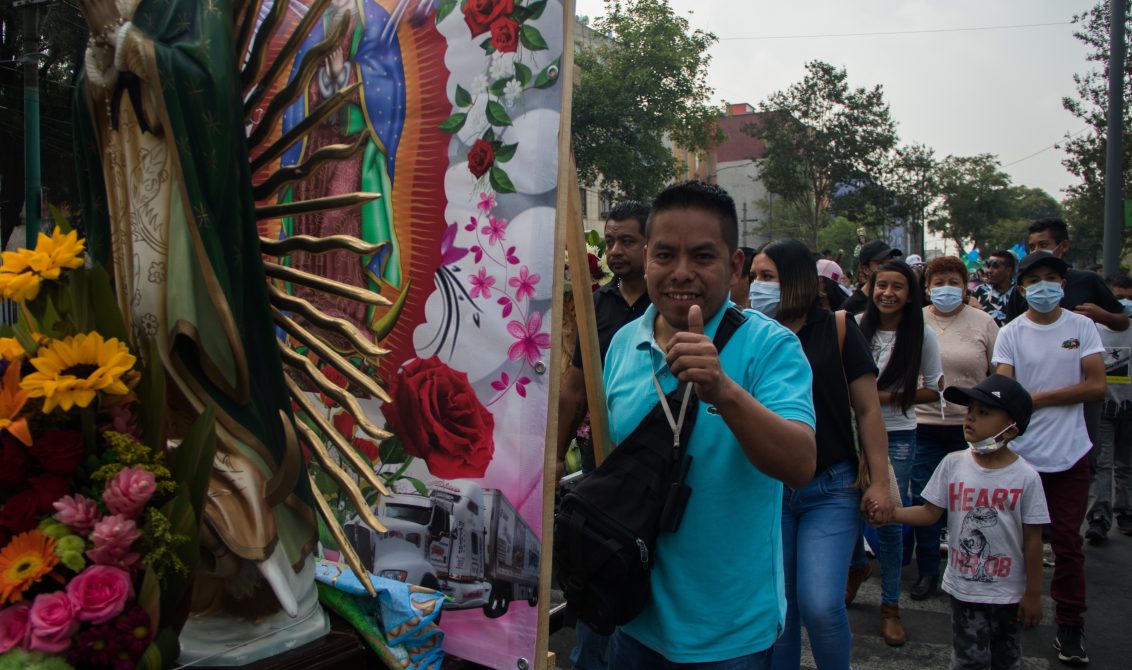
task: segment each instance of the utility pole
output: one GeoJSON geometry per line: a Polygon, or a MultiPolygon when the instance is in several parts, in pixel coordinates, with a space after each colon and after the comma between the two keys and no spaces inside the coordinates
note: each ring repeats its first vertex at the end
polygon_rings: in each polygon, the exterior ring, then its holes
{"type": "Polygon", "coordinates": [[[1107,128],[1103,251],[1105,276],[1112,277],[1120,274],[1120,261],[1123,226],[1122,197],[1123,176],[1121,168],[1123,152],[1122,148],[1124,83],[1126,0],[1110,0],[1110,48],[1109,52],[1107,128]]]}
{"type": "Polygon", "coordinates": [[[52,0],[14,0],[13,7],[23,9],[23,51],[22,55],[24,70],[24,145],[25,191],[24,206],[27,248],[33,248],[39,230],[41,210],[40,113],[38,76],[39,56],[39,8],[52,0]]]}

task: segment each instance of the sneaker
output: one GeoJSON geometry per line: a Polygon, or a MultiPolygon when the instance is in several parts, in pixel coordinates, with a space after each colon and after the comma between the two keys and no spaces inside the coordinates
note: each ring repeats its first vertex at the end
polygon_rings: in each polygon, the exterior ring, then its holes
{"type": "Polygon", "coordinates": [[[1088,541],[1092,544],[1101,544],[1106,541],[1108,529],[1103,520],[1099,519],[1092,519],[1089,523],[1085,536],[1088,541]]]}
{"type": "Polygon", "coordinates": [[[1046,543],[1043,546],[1043,567],[1051,567],[1051,568],[1055,566],[1055,557],[1050,544],[1046,543]]]}
{"type": "Polygon", "coordinates": [[[1053,648],[1058,651],[1058,660],[1067,666],[1082,667],[1089,664],[1089,659],[1083,644],[1084,637],[1083,632],[1083,627],[1059,624],[1057,635],[1053,643],[1053,648]]]}
{"type": "Polygon", "coordinates": [[[1132,535],[1132,514],[1122,514],[1117,516],[1117,525],[1121,533],[1128,535],[1132,535]]]}

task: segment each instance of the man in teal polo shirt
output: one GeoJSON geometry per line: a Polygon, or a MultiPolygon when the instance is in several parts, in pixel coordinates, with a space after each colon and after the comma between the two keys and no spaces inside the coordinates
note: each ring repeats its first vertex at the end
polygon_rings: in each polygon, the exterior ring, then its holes
{"type": "Polygon", "coordinates": [[[646,230],[646,285],[652,304],[641,318],[619,330],[609,348],[604,376],[613,442],[626,438],[658,400],[651,378],[655,375],[666,394],[680,381],[692,383],[700,403],[688,450],[693,459],[686,481],[693,490],[679,531],[660,535],[651,583],[652,597],[644,611],[614,634],[609,668],[628,670],[692,665],[706,669],[769,668],[770,649],[782,628],[785,612],[780,525],[782,483],[799,488],[812,478],[816,462],[810,368],[795,335],[774,321],[751,311],[720,354],[711,341],[730,301],[728,296],[742,269],[743,255],[737,244],[737,218],[733,200],[719,187],[694,181],[671,186],[656,197],[646,230]]]}

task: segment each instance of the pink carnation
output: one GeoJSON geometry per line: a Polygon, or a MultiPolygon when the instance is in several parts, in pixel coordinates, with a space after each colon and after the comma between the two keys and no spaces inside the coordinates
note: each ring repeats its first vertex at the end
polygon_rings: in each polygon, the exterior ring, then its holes
{"type": "Polygon", "coordinates": [[[80,494],[75,494],[74,496],[66,495],[53,503],[55,511],[54,518],[68,527],[77,534],[86,535],[90,533],[99,517],[99,510],[96,502],[80,494]]]}
{"type": "Polygon", "coordinates": [[[0,611],[0,654],[4,654],[14,648],[26,646],[29,630],[29,621],[30,603],[22,602],[0,611]]]}
{"type": "Polygon", "coordinates": [[[140,535],[135,521],[119,514],[115,514],[104,518],[96,523],[90,538],[94,546],[85,553],[95,564],[128,568],[140,558],[140,554],[130,551],[131,546],[137,541],[140,535]]]}
{"type": "Polygon", "coordinates": [[[30,633],[28,644],[29,649],[46,653],[59,653],[69,646],[71,638],[78,629],[79,625],[72,603],[65,593],[57,591],[38,595],[31,608],[29,617],[30,633]]]}
{"type": "Polygon", "coordinates": [[[119,514],[131,519],[137,519],[154,493],[156,484],[154,475],[149,471],[136,467],[128,467],[121,470],[107,486],[103,494],[103,500],[112,514],[119,514]]]}
{"type": "Polygon", "coordinates": [[[87,568],[68,583],[66,587],[66,593],[79,621],[100,624],[107,622],[121,613],[129,600],[133,598],[134,592],[129,572],[116,567],[101,565],[94,565],[87,568]]]}

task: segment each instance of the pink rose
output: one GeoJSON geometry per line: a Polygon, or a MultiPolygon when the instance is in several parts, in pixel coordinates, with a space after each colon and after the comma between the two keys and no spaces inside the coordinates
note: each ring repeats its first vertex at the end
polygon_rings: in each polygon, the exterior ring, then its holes
{"type": "Polygon", "coordinates": [[[57,653],[66,649],[69,645],[72,637],[78,629],[79,625],[73,605],[64,592],[51,592],[37,596],[31,608],[28,621],[30,625],[29,649],[46,653],[57,653]]]}
{"type": "Polygon", "coordinates": [[[94,564],[129,568],[141,557],[138,553],[130,551],[131,546],[139,539],[140,535],[135,522],[119,514],[105,517],[96,523],[90,538],[94,546],[85,553],[94,564]]]}
{"type": "Polygon", "coordinates": [[[66,587],[66,593],[74,609],[79,621],[101,624],[112,619],[123,611],[127,602],[133,598],[134,592],[129,573],[121,568],[103,565],[94,565],[87,568],[68,583],[66,587]]]}
{"type": "Polygon", "coordinates": [[[119,514],[131,519],[137,519],[155,491],[155,477],[151,472],[137,467],[128,467],[121,470],[107,486],[103,494],[103,500],[112,514],[119,514]]]}
{"type": "Polygon", "coordinates": [[[30,604],[25,601],[10,607],[0,610],[0,655],[5,653],[16,647],[21,647],[26,645],[29,629],[29,618],[30,604]]]}
{"type": "Polygon", "coordinates": [[[53,506],[56,511],[54,518],[65,525],[77,534],[86,535],[92,531],[99,517],[99,510],[96,502],[80,494],[76,494],[73,496],[67,495],[54,502],[53,506]]]}

